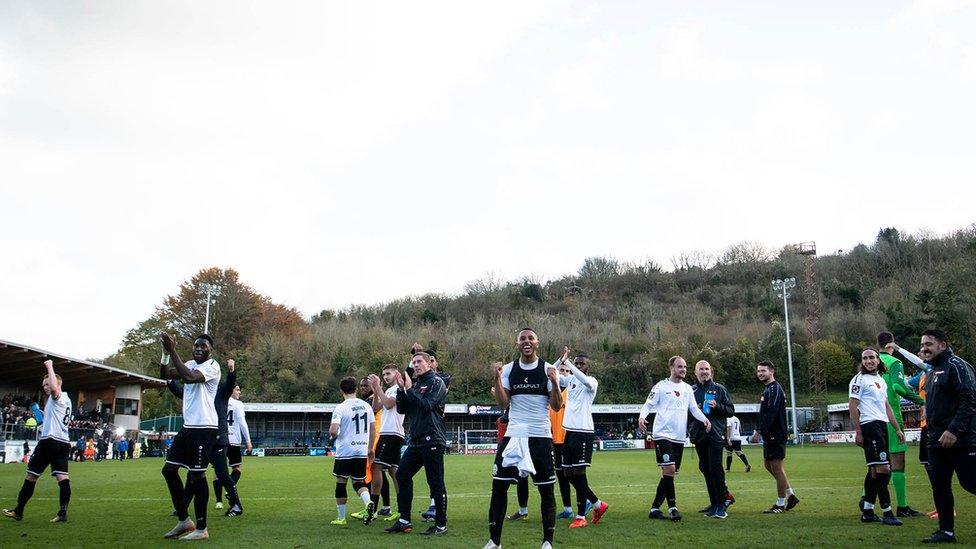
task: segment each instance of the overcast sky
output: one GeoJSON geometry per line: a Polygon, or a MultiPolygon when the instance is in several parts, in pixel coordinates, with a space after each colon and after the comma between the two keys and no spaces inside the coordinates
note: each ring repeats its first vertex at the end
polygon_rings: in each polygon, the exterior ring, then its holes
{"type": "Polygon", "coordinates": [[[529,274],[544,280],[572,272],[589,256],[611,255],[623,260],[654,259],[666,266],[681,251],[717,252],[739,241],[757,241],[772,247],[813,239],[827,252],[871,241],[882,226],[944,233],[973,223],[976,106],[976,6],[971,2],[785,2],[270,2],[47,2],[5,0],[0,3],[0,338],[80,357],[102,357],[116,350],[124,334],[196,271],[207,266],[233,267],[258,291],[305,313],[431,292],[454,292],[490,272],[506,280],[529,274]]]}

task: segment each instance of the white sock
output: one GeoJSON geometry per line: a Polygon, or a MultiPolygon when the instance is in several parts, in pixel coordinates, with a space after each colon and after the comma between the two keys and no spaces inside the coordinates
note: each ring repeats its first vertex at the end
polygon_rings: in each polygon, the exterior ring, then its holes
{"type": "Polygon", "coordinates": [[[364,505],[368,505],[371,501],[369,492],[365,490],[359,494],[364,504],[364,505]]]}
{"type": "Polygon", "coordinates": [[[430,500],[430,507],[434,507],[436,504],[434,499],[432,497],[430,500]]]}
{"type": "Polygon", "coordinates": [[[528,514],[528,510],[527,507],[520,507],[519,510],[519,514],[526,515],[528,514]]]}
{"type": "Polygon", "coordinates": [[[891,512],[891,508],[890,505],[887,507],[882,509],[883,513],[889,513],[891,512]]]}
{"type": "Polygon", "coordinates": [[[872,503],[865,502],[863,506],[863,509],[866,510],[873,510],[874,508],[874,504],[872,503]]]}
{"type": "Polygon", "coordinates": [[[389,506],[384,506],[380,508],[384,511],[391,510],[391,507],[389,506]]]}
{"type": "Polygon", "coordinates": [[[584,519],[586,518],[582,515],[577,514],[576,517],[577,520],[582,519],[586,520],[584,519]]]}
{"type": "Polygon", "coordinates": [[[401,518],[397,521],[403,524],[408,524],[410,523],[406,520],[402,518],[401,518]]]}
{"type": "Polygon", "coordinates": [[[564,512],[571,513],[572,513],[572,507],[566,506],[564,508],[564,512]]]}
{"type": "Polygon", "coordinates": [[[670,506],[669,511],[675,511],[678,509],[675,507],[671,507],[670,506]]]}
{"type": "Polygon", "coordinates": [[[779,506],[785,506],[786,503],[785,498],[780,498],[778,497],[776,501],[776,505],[779,506]]]}
{"type": "Polygon", "coordinates": [[[597,508],[601,507],[602,503],[602,501],[598,499],[597,498],[596,502],[593,502],[592,505],[593,508],[597,508]]]}
{"type": "Polygon", "coordinates": [[[346,504],[337,504],[338,516],[337,518],[341,520],[341,519],[345,519],[346,511],[346,504]]]}
{"type": "Polygon", "coordinates": [[[792,488],[790,487],[788,487],[786,491],[787,496],[795,495],[794,494],[794,492],[792,488]]]}

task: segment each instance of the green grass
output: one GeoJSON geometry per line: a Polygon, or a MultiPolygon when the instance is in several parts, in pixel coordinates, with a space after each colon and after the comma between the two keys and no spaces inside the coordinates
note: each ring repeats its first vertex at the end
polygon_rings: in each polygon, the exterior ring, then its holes
{"type": "MultiPolygon", "coordinates": [[[[678,505],[687,518],[682,522],[650,521],[645,517],[659,477],[651,451],[598,452],[590,476],[595,492],[611,505],[602,522],[581,530],[568,530],[568,521],[557,521],[556,546],[592,547],[645,546],[672,543],[702,547],[810,545],[914,545],[937,526],[927,517],[909,519],[899,528],[860,524],[855,509],[865,469],[862,450],[852,446],[808,447],[790,450],[786,468],[801,502],[795,510],[782,515],[761,515],[773,502],[774,482],[762,467],[759,449],[746,450],[754,469],[747,475],[737,459],[727,481],[737,500],[726,521],[707,519],[694,512],[708,502],[693,449],[688,449],[677,483],[678,505]]],[[[335,515],[331,458],[248,458],[240,487],[247,514],[233,519],[219,515],[210,517],[211,545],[281,547],[408,547],[425,545],[441,547],[481,547],[487,538],[486,517],[490,484],[490,456],[449,456],[447,460],[450,535],[428,540],[416,533],[394,537],[380,531],[387,523],[377,522],[368,527],[353,522],[342,528],[327,524],[335,515]]],[[[178,545],[160,538],[173,524],[169,498],[160,471],[161,459],[142,459],[133,461],[71,464],[73,496],[68,524],[48,524],[57,507],[57,485],[51,477],[43,477],[21,523],[6,519],[0,525],[0,547],[149,546],[178,545]]],[[[530,518],[525,522],[505,524],[504,547],[538,547],[541,537],[537,492],[530,496],[530,518]]],[[[909,502],[922,512],[932,509],[930,488],[911,448],[908,468],[909,502]]],[[[956,486],[958,535],[963,542],[976,543],[976,499],[956,486]]],[[[23,477],[24,465],[0,465],[0,505],[13,506],[23,477]]],[[[422,472],[416,479],[419,489],[415,512],[427,507],[425,486],[422,472]]],[[[510,491],[509,510],[515,510],[515,488],[510,491]]],[[[358,504],[350,503],[350,511],[358,510],[358,504]]]]}

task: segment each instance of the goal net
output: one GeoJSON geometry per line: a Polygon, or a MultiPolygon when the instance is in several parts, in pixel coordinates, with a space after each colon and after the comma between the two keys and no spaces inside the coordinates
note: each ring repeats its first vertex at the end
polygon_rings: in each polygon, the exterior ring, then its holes
{"type": "Polygon", "coordinates": [[[497,430],[464,430],[464,454],[494,454],[498,443],[497,434],[497,430]]]}

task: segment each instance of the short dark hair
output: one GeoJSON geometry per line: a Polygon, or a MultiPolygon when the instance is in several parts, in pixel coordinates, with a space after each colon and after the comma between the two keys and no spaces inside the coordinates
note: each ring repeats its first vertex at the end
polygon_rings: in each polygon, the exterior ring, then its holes
{"type": "Polygon", "coordinates": [[[195,341],[201,339],[207,340],[209,344],[212,348],[214,345],[214,341],[212,337],[208,334],[204,333],[197,336],[194,340],[195,341]]]}
{"type": "Polygon", "coordinates": [[[892,333],[888,331],[883,331],[878,333],[876,339],[877,343],[880,348],[884,348],[888,343],[894,342],[894,337],[892,333]]]}
{"type": "Polygon", "coordinates": [[[523,327],[517,332],[520,333],[524,331],[530,331],[537,335],[539,334],[533,328],[529,327],[523,327]]]}
{"type": "Polygon", "coordinates": [[[413,355],[413,357],[420,356],[427,362],[430,363],[432,359],[432,355],[429,352],[421,351],[413,355]]]}
{"type": "Polygon", "coordinates": [[[358,385],[356,378],[351,376],[348,376],[341,379],[339,384],[340,390],[343,394],[353,394],[356,392],[358,385]]]}
{"type": "Polygon", "coordinates": [[[769,360],[762,360],[757,364],[757,368],[759,366],[767,367],[766,368],[775,372],[776,368],[774,364],[769,360]]]}
{"type": "Polygon", "coordinates": [[[397,364],[393,363],[389,363],[385,365],[384,366],[382,370],[384,371],[391,370],[398,371],[399,368],[397,364]]]}
{"type": "Polygon", "coordinates": [[[680,356],[676,355],[669,358],[668,363],[669,368],[674,366],[676,360],[680,359],[685,360],[680,356]]]}
{"type": "Polygon", "coordinates": [[[928,336],[933,338],[937,341],[941,343],[947,343],[947,334],[943,330],[935,329],[928,329],[922,332],[922,336],[928,336]]]}

